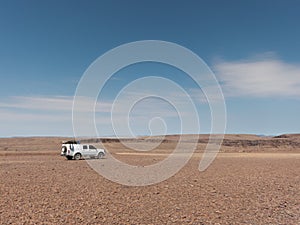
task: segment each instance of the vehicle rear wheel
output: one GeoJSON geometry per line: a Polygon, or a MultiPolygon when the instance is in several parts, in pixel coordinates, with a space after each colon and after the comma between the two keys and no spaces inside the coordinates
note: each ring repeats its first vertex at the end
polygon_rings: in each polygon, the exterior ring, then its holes
{"type": "Polygon", "coordinates": [[[80,153],[76,153],[74,156],[75,161],[76,160],[80,160],[81,158],[81,154],[80,153]]]}
{"type": "Polygon", "coordinates": [[[104,153],[103,152],[99,152],[98,155],[98,159],[102,159],[104,157],[104,153]]]}
{"type": "Polygon", "coordinates": [[[69,160],[73,159],[72,158],[72,156],[67,156],[66,158],[69,160]]]}

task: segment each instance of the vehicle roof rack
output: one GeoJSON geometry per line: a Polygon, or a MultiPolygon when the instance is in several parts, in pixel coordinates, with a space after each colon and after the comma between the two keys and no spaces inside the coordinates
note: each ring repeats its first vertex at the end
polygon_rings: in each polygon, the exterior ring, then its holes
{"type": "Polygon", "coordinates": [[[79,141],[74,140],[71,140],[63,142],[63,144],[79,144],[79,141]]]}

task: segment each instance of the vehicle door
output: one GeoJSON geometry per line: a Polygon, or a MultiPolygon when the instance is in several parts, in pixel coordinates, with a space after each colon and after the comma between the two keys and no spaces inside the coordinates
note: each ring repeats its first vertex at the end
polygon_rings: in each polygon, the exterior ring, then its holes
{"type": "Polygon", "coordinates": [[[89,150],[88,145],[83,145],[82,148],[82,156],[84,157],[88,157],[89,155],[89,150]]]}
{"type": "Polygon", "coordinates": [[[96,157],[97,155],[97,148],[95,146],[91,145],[89,145],[89,156],[92,157],[96,157]]]}

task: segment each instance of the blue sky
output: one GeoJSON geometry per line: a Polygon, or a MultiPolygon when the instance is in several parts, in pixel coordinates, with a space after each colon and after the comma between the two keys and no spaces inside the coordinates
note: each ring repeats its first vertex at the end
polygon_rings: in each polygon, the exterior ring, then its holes
{"type": "MultiPolygon", "coordinates": [[[[100,56],[111,49],[125,43],[142,40],[162,40],[176,43],[190,49],[202,58],[215,74],[223,91],[227,108],[227,133],[279,134],[300,132],[300,26],[300,2],[295,0],[275,1],[134,1],[19,1],[0,1],[0,80],[1,84],[0,95],[0,136],[60,135],[72,136],[72,102],[76,87],[81,77],[90,64],[100,56]]],[[[103,92],[103,98],[99,103],[101,108],[96,117],[99,136],[113,135],[109,119],[110,108],[113,100],[120,89],[125,85],[136,79],[154,74],[173,80],[182,86],[192,97],[197,107],[201,124],[201,133],[208,133],[210,129],[210,114],[208,105],[202,101],[203,95],[185,74],[169,66],[145,63],[126,68],[114,75],[114,79],[110,80],[103,92]]],[[[133,129],[136,135],[150,134],[144,126],[148,124],[137,115],[146,115],[145,119],[160,116],[165,119],[168,133],[179,133],[178,118],[171,113],[172,107],[166,103],[148,100],[140,104],[140,108],[136,108],[132,115],[133,129]],[[148,107],[152,104],[156,110],[150,112],[148,107]]],[[[154,134],[164,131],[158,121],[157,130],[154,134]]],[[[144,90],[136,89],[130,97],[144,90]]],[[[171,89],[168,94],[177,95],[171,89]]],[[[177,97],[178,104],[182,99],[177,97]]]]}

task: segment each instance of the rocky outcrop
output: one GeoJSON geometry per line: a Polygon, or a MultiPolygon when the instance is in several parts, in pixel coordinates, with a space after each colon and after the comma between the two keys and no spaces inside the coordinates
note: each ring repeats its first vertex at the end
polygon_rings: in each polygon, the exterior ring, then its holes
{"type": "MultiPolygon", "coordinates": [[[[240,135],[238,139],[234,136],[231,138],[224,138],[221,146],[234,147],[241,147],[245,148],[250,147],[266,147],[279,148],[283,147],[296,148],[300,148],[300,138],[295,138],[295,135],[291,136],[292,135],[280,135],[280,136],[264,138],[257,137],[257,139],[244,139],[240,135]]],[[[164,139],[158,138],[138,138],[134,139],[130,138],[124,138],[120,139],[114,138],[94,138],[82,140],[82,143],[100,143],[98,142],[107,143],[130,142],[145,143],[153,142],[172,143],[177,143],[180,137],[176,138],[168,139],[168,135],[164,139]]],[[[186,138],[181,139],[184,142],[191,142],[196,141],[201,144],[207,144],[209,139],[200,137],[199,139],[191,138],[190,139],[186,138]]]]}

